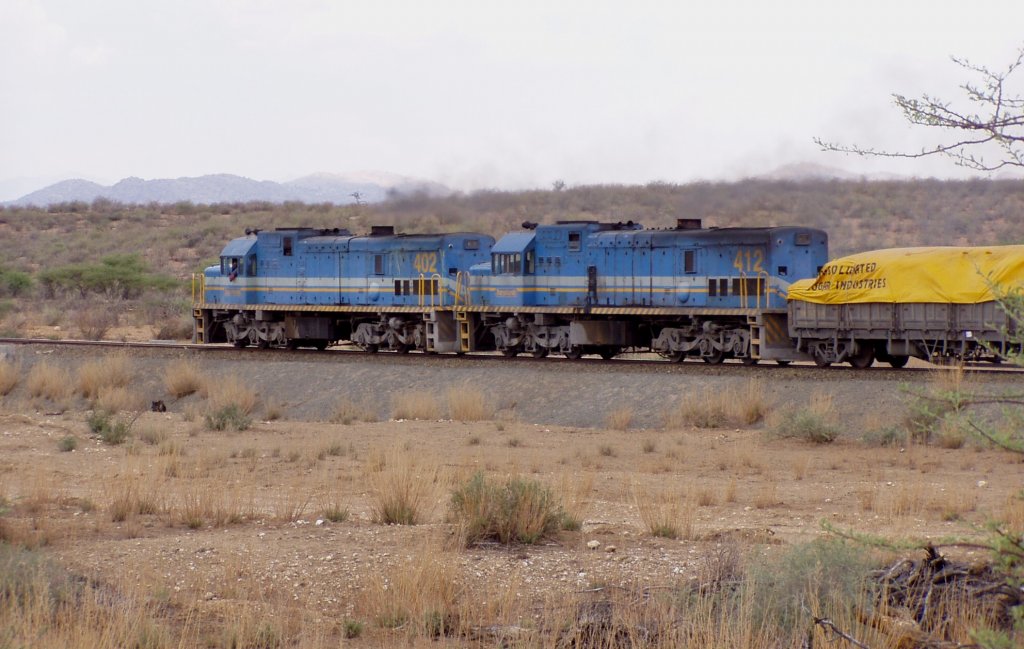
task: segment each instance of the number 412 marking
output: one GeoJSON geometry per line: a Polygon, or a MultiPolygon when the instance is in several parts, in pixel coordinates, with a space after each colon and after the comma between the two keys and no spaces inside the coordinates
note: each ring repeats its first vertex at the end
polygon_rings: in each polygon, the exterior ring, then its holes
{"type": "Polygon", "coordinates": [[[751,249],[739,249],[734,260],[733,266],[739,273],[750,273],[759,274],[764,272],[763,268],[764,254],[762,250],[758,248],[751,249]]]}

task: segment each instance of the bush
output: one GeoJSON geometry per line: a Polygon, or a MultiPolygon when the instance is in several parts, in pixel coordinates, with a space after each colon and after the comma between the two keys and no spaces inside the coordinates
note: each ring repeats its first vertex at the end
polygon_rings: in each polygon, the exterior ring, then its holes
{"type": "Polygon", "coordinates": [[[62,452],[69,452],[74,451],[77,447],[78,439],[72,435],[67,435],[58,441],[58,449],[62,452]]]}
{"type": "Polygon", "coordinates": [[[775,433],[781,437],[792,437],[820,444],[833,442],[841,432],[836,422],[836,416],[831,395],[825,394],[816,394],[811,397],[810,405],[800,408],[792,409],[782,412],[773,428],[775,433]]]}
{"type": "Polygon", "coordinates": [[[127,440],[130,430],[130,424],[122,419],[116,418],[109,412],[102,410],[96,410],[91,413],[87,421],[90,431],[94,434],[100,437],[103,442],[110,445],[117,445],[121,444],[127,440]]]}
{"type": "Polygon", "coordinates": [[[73,292],[83,297],[89,294],[101,294],[112,298],[133,299],[139,297],[143,291],[149,288],[166,291],[178,285],[177,281],[166,276],[151,274],[140,257],[134,254],[107,255],[99,264],[74,264],[44,271],[39,274],[39,280],[48,297],[52,297],[61,292],[73,292]]]}
{"type": "Polygon", "coordinates": [[[229,429],[237,431],[247,430],[251,425],[251,420],[240,406],[236,404],[229,404],[207,413],[205,417],[206,426],[211,430],[222,431],[229,429]]]}
{"type": "Polygon", "coordinates": [[[20,366],[6,360],[0,360],[0,396],[8,395],[18,383],[20,376],[20,366]]]}
{"type": "Polygon", "coordinates": [[[460,524],[465,543],[469,545],[484,540],[495,540],[504,544],[518,543],[535,544],[541,540],[554,534],[560,527],[564,518],[562,509],[549,488],[534,480],[512,477],[501,483],[490,481],[481,473],[477,473],[462,487],[452,494],[451,505],[454,518],[460,524]]]}
{"type": "Polygon", "coordinates": [[[181,398],[194,393],[202,388],[205,380],[197,364],[193,361],[181,359],[173,362],[167,367],[164,377],[165,387],[174,398],[181,398]]]}
{"type": "Polygon", "coordinates": [[[19,297],[26,294],[31,290],[33,282],[31,277],[28,273],[0,268],[0,295],[12,297],[19,297]]]}

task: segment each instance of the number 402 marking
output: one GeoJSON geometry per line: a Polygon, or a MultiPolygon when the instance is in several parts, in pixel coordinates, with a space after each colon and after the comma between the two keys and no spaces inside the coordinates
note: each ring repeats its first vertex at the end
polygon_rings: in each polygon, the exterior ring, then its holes
{"type": "Polygon", "coordinates": [[[762,250],[758,248],[750,249],[739,249],[734,260],[733,267],[737,269],[739,273],[751,273],[758,274],[764,272],[763,266],[764,254],[762,250]]]}
{"type": "Polygon", "coordinates": [[[436,273],[437,259],[437,253],[430,252],[432,253],[419,253],[415,255],[413,266],[416,271],[423,274],[429,274],[436,273]]]}

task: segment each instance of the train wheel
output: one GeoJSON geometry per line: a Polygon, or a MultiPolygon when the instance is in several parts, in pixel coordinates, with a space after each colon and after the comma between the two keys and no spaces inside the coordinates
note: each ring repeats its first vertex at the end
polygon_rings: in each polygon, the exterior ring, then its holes
{"type": "Polygon", "coordinates": [[[680,351],[675,351],[667,353],[666,357],[670,362],[677,363],[681,363],[685,358],[685,353],[680,351]]]}
{"type": "Polygon", "coordinates": [[[572,346],[569,350],[564,353],[565,357],[570,360],[579,360],[583,355],[583,349],[579,346],[572,346]]]}
{"type": "Polygon", "coordinates": [[[788,360],[776,360],[777,365],[784,367],[789,366],[792,362],[788,360]]]}
{"type": "Polygon", "coordinates": [[[377,353],[379,350],[379,344],[368,344],[363,346],[364,351],[371,353],[377,353]]]}
{"type": "Polygon", "coordinates": [[[825,368],[831,366],[831,361],[826,360],[824,357],[816,354],[814,356],[814,361],[817,366],[821,368],[825,368]]]}
{"type": "Polygon", "coordinates": [[[701,357],[704,362],[713,365],[717,365],[723,363],[725,358],[725,354],[722,350],[714,349],[710,355],[704,356],[701,357]]]}
{"type": "Polygon", "coordinates": [[[545,347],[536,347],[532,353],[533,358],[538,358],[538,359],[547,357],[549,353],[549,349],[545,347]]]}
{"type": "Polygon", "coordinates": [[[318,340],[313,345],[316,350],[321,351],[325,351],[328,346],[328,341],[324,340],[318,340]]]}
{"type": "Polygon", "coordinates": [[[857,354],[848,358],[848,361],[853,368],[860,369],[864,369],[868,368],[874,363],[875,357],[874,348],[864,345],[859,350],[857,354]]]}
{"type": "Polygon", "coordinates": [[[620,353],[621,349],[615,346],[605,346],[600,349],[598,353],[602,359],[606,360],[610,360],[620,353]]]}
{"type": "Polygon", "coordinates": [[[513,358],[517,356],[519,352],[517,348],[505,348],[500,351],[506,358],[513,358]]]}
{"type": "Polygon", "coordinates": [[[267,349],[270,347],[270,343],[268,340],[260,339],[258,343],[257,342],[257,347],[260,349],[267,349]]]}
{"type": "Polygon", "coordinates": [[[233,346],[236,348],[242,348],[247,347],[249,343],[247,339],[238,339],[233,342],[233,346]]]}
{"type": "Polygon", "coordinates": [[[909,360],[909,355],[890,355],[888,361],[891,367],[899,369],[905,367],[909,360]]]}
{"type": "Polygon", "coordinates": [[[397,348],[395,349],[396,353],[401,354],[407,354],[413,349],[413,345],[407,344],[399,344],[397,348]]]}
{"type": "Polygon", "coordinates": [[[757,365],[758,361],[759,360],[748,356],[741,359],[742,364],[748,366],[752,366],[757,365]]]}

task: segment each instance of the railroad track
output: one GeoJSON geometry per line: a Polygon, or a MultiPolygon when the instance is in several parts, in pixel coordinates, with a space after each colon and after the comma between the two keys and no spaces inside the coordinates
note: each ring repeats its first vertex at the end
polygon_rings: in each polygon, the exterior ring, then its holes
{"type": "MultiPolygon", "coordinates": [[[[506,365],[510,363],[538,367],[550,372],[627,373],[696,374],[708,376],[767,376],[811,378],[818,375],[829,381],[852,379],[883,381],[922,381],[939,367],[922,362],[898,370],[881,364],[867,369],[857,369],[843,365],[821,368],[811,363],[798,363],[782,366],[770,361],[747,367],[738,361],[728,361],[719,365],[710,365],[697,360],[673,363],[649,353],[623,354],[610,361],[588,357],[573,361],[557,356],[538,358],[523,356],[507,358],[498,353],[483,353],[467,355],[381,352],[369,353],[353,345],[336,346],[323,351],[308,349],[291,350],[279,349],[236,348],[226,344],[197,344],[168,341],[133,342],[117,341],[59,340],[36,338],[0,338],[0,344],[34,347],[130,350],[134,353],[159,352],[214,354],[221,357],[272,362],[281,361],[324,362],[372,362],[387,366],[429,365],[454,366],[461,364],[506,365]]],[[[985,363],[964,365],[965,371],[999,380],[1018,380],[1024,369],[1011,366],[985,363]]]]}

